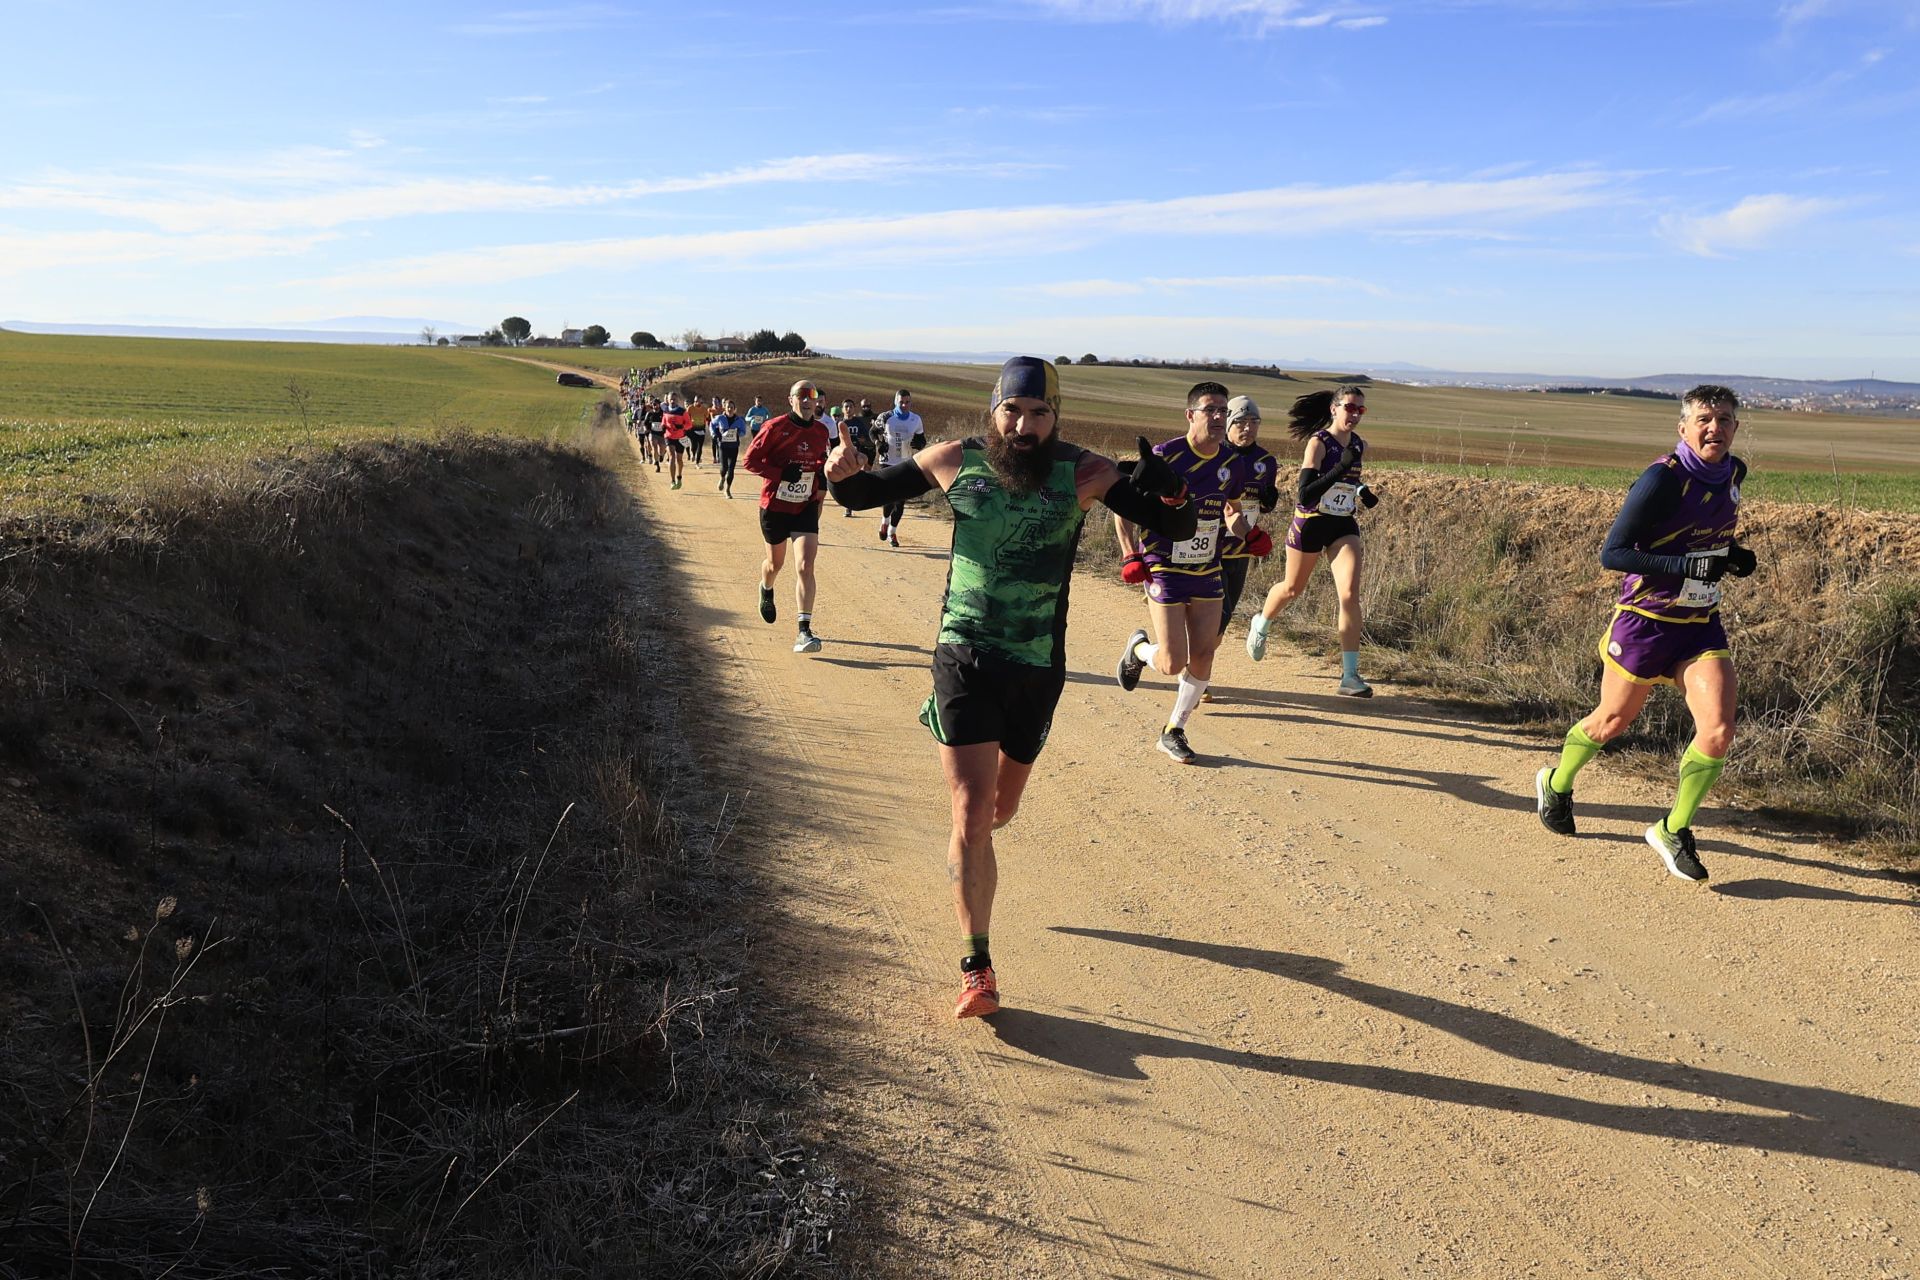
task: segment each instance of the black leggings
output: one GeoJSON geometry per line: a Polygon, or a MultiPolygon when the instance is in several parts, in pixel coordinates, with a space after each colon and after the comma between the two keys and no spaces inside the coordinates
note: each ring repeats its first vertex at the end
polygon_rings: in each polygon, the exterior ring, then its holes
{"type": "Polygon", "coordinates": [[[1244,590],[1251,560],[1243,557],[1231,557],[1222,560],[1222,577],[1224,594],[1220,622],[1220,632],[1223,636],[1244,590]]]}
{"type": "Polygon", "coordinates": [[[891,528],[897,528],[898,523],[903,519],[906,504],[904,500],[884,505],[882,509],[883,521],[891,528]]]}
{"type": "Polygon", "coordinates": [[[706,436],[705,432],[690,432],[689,437],[693,459],[698,465],[702,460],[706,436]]]}
{"type": "Polygon", "coordinates": [[[715,448],[716,460],[720,468],[720,482],[722,486],[730,487],[733,481],[739,449],[739,442],[716,441],[715,448]]]}

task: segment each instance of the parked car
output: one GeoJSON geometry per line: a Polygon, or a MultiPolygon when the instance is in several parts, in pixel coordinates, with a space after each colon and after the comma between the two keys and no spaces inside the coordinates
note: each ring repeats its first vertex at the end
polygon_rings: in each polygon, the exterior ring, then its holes
{"type": "Polygon", "coordinates": [[[570,372],[562,372],[556,375],[556,382],[563,386],[582,388],[591,388],[596,385],[591,379],[582,374],[570,372]]]}

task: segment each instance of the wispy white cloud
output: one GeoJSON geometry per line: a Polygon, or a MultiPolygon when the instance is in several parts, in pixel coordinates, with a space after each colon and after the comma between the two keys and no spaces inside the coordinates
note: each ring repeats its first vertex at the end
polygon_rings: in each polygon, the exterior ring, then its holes
{"type": "Polygon", "coordinates": [[[875,326],[871,328],[815,326],[807,334],[821,348],[862,347],[932,350],[1094,350],[1112,357],[1143,351],[1209,353],[1235,358],[1271,358],[1272,352],[1263,345],[1274,340],[1323,339],[1328,335],[1477,336],[1506,332],[1498,326],[1445,321],[1344,319],[1316,315],[1293,317],[1193,316],[1147,314],[1104,314],[1010,317],[987,323],[915,327],[875,326]]]}
{"type": "Polygon", "coordinates": [[[198,264],[300,255],[336,238],[332,233],[312,233],[292,236],[233,233],[213,233],[184,236],[132,231],[66,231],[44,232],[0,228],[0,278],[101,266],[124,266],[146,262],[173,264],[198,264]]]}
{"type": "Polygon", "coordinates": [[[860,153],[792,157],[703,174],[605,184],[560,185],[542,181],[453,178],[387,178],[366,173],[344,150],[312,148],[273,157],[257,165],[179,165],[147,175],[57,173],[0,187],[0,209],[89,214],[185,233],[230,229],[255,232],[294,228],[327,228],[413,216],[496,211],[523,212],[608,206],[646,197],[766,184],[866,181],[926,172],[993,171],[995,166],[860,153]],[[210,180],[225,180],[227,191],[208,190],[210,180]]]}
{"type": "Polygon", "coordinates": [[[1037,10],[1062,19],[1093,23],[1114,23],[1142,21],[1171,26],[1211,22],[1239,23],[1260,31],[1280,29],[1307,29],[1333,26],[1348,29],[1362,29],[1382,25],[1389,19],[1383,14],[1366,12],[1349,5],[1308,4],[1303,0],[1027,0],[1037,10]]]}
{"type": "Polygon", "coordinates": [[[1705,257],[1719,257],[1735,251],[1758,249],[1782,233],[1846,206],[1843,200],[1773,194],[1748,196],[1724,212],[1706,215],[1667,215],[1659,221],[1659,235],[1683,251],[1705,257]]]}
{"type": "Polygon", "coordinates": [[[1336,187],[1284,187],[1150,201],[965,209],[885,217],[835,219],[755,229],[592,240],[498,245],[380,263],[321,282],[342,287],[398,281],[414,284],[537,278],[584,266],[608,269],[666,263],[707,262],[724,265],[787,260],[819,265],[824,254],[838,262],[920,260],[936,256],[983,258],[1060,251],[1127,236],[1303,235],[1360,232],[1410,223],[1424,227],[1451,220],[1478,224],[1527,221],[1582,209],[1620,198],[1612,179],[1600,173],[1584,172],[1507,179],[1493,182],[1385,182],[1336,187]]]}
{"type": "Polygon", "coordinates": [[[1090,279],[1053,282],[1032,287],[1032,291],[1049,296],[1068,298],[1087,298],[1133,296],[1149,292],[1222,291],[1271,291],[1309,289],[1341,289],[1362,292],[1377,297],[1386,296],[1388,291],[1381,286],[1347,277],[1307,275],[1235,275],[1203,277],[1146,277],[1136,281],[1120,281],[1108,279],[1090,279]]]}
{"type": "Polygon", "coordinates": [[[448,29],[462,35],[519,37],[542,34],[588,31],[623,23],[631,16],[629,11],[617,5],[594,3],[495,12],[453,25],[448,29]]]}

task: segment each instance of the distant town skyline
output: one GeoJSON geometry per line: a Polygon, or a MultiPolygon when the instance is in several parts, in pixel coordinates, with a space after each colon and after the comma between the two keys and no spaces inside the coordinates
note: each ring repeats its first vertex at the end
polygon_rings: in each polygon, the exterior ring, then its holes
{"type": "Polygon", "coordinates": [[[822,349],[963,350],[1385,364],[1627,377],[1694,368],[1783,377],[1920,379],[1920,225],[1911,139],[1920,135],[1920,10],[1896,0],[1618,0],[1328,0],[1003,0],[907,10],[876,4],[647,8],[602,2],[500,10],[462,6],[72,6],[36,0],[12,7],[0,104],[15,123],[0,171],[0,317],[43,323],[299,328],[325,316],[446,316],[483,326],[517,313],[543,333],[593,323],[626,334],[796,328],[822,349]]]}

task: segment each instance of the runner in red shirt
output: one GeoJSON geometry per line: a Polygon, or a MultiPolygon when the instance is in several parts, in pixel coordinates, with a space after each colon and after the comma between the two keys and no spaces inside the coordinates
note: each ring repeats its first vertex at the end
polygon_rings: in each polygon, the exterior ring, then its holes
{"type": "Polygon", "coordinates": [[[798,542],[797,588],[798,632],[793,648],[796,653],[818,652],[822,644],[811,630],[820,513],[826,492],[823,468],[832,442],[829,430],[815,419],[822,399],[813,383],[804,379],[793,384],[789,395],[790,413],[769,419],[748,445],[740,466],[763,479],[759,519],[768,554],[762,566],[758,611],[768,624],[777,620],[773,584],[785,561],[789,541],[798,542]]]}
{"type": "Polygon", "coordinates": [[[688,435],[691,424],[688,410],[678,402],[677,398],[669,396],[663,411],[662,421],[669,454],[669,465],[672,490],[682,488],[688,435]]]}

